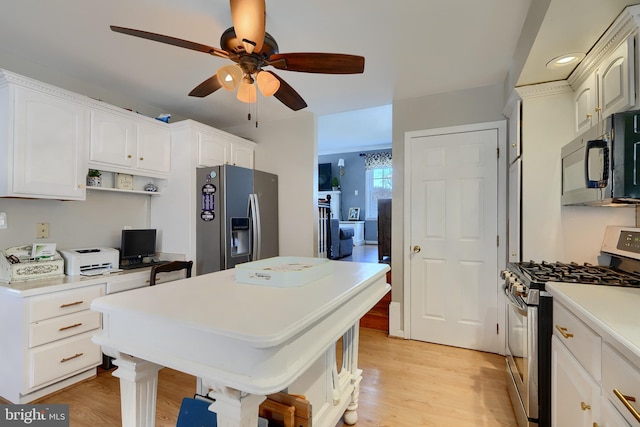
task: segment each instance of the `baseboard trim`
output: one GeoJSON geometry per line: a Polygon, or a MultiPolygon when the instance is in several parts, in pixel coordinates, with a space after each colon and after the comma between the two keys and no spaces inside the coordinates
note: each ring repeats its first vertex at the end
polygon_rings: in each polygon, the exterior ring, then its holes
{"type": "Polygon", "coordinates": [[[399,302],[391,302],[389,306],[389,335],[394,337],[405,338],[404,333],[401,327],[401,307],[399,302]]]}

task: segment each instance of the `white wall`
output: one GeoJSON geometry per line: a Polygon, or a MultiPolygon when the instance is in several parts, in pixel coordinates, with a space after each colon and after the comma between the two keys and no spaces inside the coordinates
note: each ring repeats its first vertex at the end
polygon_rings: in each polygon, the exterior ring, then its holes
{"type": "Polygon", "coordinates": [[[249,139],[257,143],[255,169],[277,174],[279,183],[279,239],[281,256],[315,256],[317,252],[317,225],[316,194],[314,190],[317,186],[316,160],[317,156],[317,123],[316,116],[310,112],[298,111],[288,119],[271,122],[260,122],[259,127],[255,128],[254,121],[247,125],[224,130],[249,139]]]}
{"type": "Polygon", "coordinates": [[[607,207],[561,206],[561,148],[574,139],[574,91],[564,83],[550,83],[517,89],[523,99],[523,132],[522,136],[523,182],[523,221],[522,228],[523,250],[523,260],[573,262],[588,262],[596,264],[604,232],[607,225],[635,226],[635,209],[631,207],[607,207]]]}
{"type": "MultiPolygon", "coordinates": [[[[404,100],[394,100],[393,109],[393,147],[392,145],[394,176],[393,181],[392,216],[392,301],[401,304],[398,314],[403,312],[402,302],[404,297],[403,287],[404,263],[405,249],[409,243],[404,242],[404,210],[403,206],[404,188],[404,132],[476,123],[497,121],[506,119],[502,114],[504,97],[502,85],[491,86],[404,100]]],[[[398,327],[403,328],[401,323],[398,327]]]]}
{"type": "Polygon", "coordinates": [[[102,192],[87,190],[87,201],[67,201],[27,199],[12,199],[0,198],[0,212],[7,212],[8,229],[0,229],[0,250],[15,246],[37,242],[56,243],[58,248],[63,249],[101,246],[106,247],[119,247],[121,229],[125,226],[136,228],[146,228],[149,222],[149,214],[150,196],[129,194],[102,192]],[[36,224],[41,222],[49,223],[50,229],[49,239],[36,239],[36,224]]]}

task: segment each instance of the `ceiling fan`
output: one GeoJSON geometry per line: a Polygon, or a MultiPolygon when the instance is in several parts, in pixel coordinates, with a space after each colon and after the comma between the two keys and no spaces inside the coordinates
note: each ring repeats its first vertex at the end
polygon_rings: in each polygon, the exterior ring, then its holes
{"type": "Polygon", "coordinates": [[[222,87],[228,90],[233,90],[238,87],[237,98],[243,102],[252,103],[256,101],[256,84],[264,96],[273,96],[292,110],[296,111],[307,107],[306,102],[294,89],[275,73],[262,69],[268,65],[280,70],[326,74],[355,74],[364,72],[364,57],[353,55],[333,53],[280,53],[275,39],[265,31],[265,0],[230,0],[230,4],[233,26],[222,33],[220,41],[221,49],[165,35],[116,26],[110,26],[112,31],[197,51],[230,60],[235,63],[221,67],[216,73],[193,89],[188,96],[205,97],[222,87]]]}

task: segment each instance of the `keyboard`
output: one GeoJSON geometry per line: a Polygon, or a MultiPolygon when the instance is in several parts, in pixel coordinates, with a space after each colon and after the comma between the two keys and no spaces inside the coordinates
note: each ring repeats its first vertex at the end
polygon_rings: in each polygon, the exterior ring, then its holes
{"type": "Polygon", "coordinates": [[[150,262],[145,262],[130,264],[124,265],[120,265],[120,269],[125,270],[138,269],[140,268],[151,267],[155,265],[167,263],[169,261],[152,261],[150,262]]]}

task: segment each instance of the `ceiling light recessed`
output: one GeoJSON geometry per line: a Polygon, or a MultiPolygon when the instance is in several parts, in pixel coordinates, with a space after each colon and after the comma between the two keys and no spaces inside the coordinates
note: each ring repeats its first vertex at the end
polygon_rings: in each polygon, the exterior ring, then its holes
{"type": "Polygon", "coordinates": [[[585,57],[585,53],[568,53],[570,54],[565,54],[554,58],[548,62],[547,61],[546,67],[549,69],[555,69],[571,65],[574,65],[578,63],[585,57]]]}

